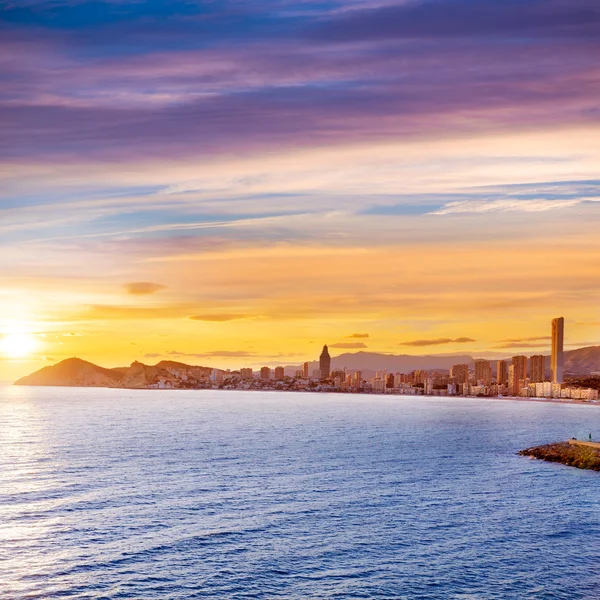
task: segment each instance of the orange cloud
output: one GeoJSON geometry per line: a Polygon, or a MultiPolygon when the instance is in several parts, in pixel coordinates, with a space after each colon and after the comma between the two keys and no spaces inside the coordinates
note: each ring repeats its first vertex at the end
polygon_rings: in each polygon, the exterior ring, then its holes
{"type": "Polygon", "coordinates": [[[150,282],[130,282],[125,284],[125,288],[127,293],[131,295],[141,296],[144,295],[150,295],[167,288],[167,286],[161,284],[150,282]]]}
{"type": "Polygon", "coordinates": [[[330,344],[329,346],[330,348],[345,349],[352,349],[367,348],[367,345],[361,342],[340,342],[338,343],[330,344]]]}
{"type": "Polygon", "coordinates": [[[195,315],[189,316],[189,319],[196,321],[219,322],[224,322],[236,320],[241,320],[257,316],[256,315],[236,314],[221,313],[223,314],[211,314],[195,315]]]}
{"type": "Polygon", "coordinates": [[[405,342],[400,343],[399,345],[420,347],[427,346],[440,345],[452,343],[471,343],[477,341],[468,337],[460,337],[454,339],[448,338],[426,339],[416,340],[405,342]]]}

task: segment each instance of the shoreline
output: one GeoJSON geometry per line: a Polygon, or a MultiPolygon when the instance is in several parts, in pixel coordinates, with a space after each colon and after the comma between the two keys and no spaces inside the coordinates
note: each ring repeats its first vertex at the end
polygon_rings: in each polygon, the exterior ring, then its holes
{"type": "Polygon", "coordinates": [[[273,392],[292,394],[324,394],[375,397],[394,397],[428,399],[454,399],[477,400],[508,401],[542,403],[548,403],[562,405],[579,405],[600,406],[600,401],[593,401],[577,399],[564,399],[511,396],[494,396],[434,395],[366,393],[360,392],[295,390],[257,389],[233,389],[211,388],[154,388],[144,387],[140,388],[113,386],[85,386],[63,385],[18,385],[14,383],[0,384],[0,387],[33,388],[58,388],[95,389],[107,389],[137,391],[154,391],[158,392],[165,391],[173,392],[184,391],[200,391],[260,392],[264,393],[273,392]]]}

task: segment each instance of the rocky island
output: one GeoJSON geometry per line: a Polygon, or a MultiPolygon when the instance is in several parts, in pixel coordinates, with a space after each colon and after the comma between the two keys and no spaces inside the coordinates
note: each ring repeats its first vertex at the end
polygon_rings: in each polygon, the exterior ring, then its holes
{"type": "Polygon", "coordinates": [[[594,442],[586,442],[572,439],[564,442],[553,443],[529,448],[518,452],[522,455],[551,462],[557,462],[566,465],[589,470],[600,471],[600,443],[594,442]]]}

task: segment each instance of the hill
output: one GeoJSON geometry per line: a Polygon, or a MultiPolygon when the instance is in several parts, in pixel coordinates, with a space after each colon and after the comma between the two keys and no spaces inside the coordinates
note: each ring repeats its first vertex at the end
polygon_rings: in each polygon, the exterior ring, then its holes
{"type": "Polygon", "coordinates": [[[190,386],[207,378],[212,369],[208,367],[188,365],[171,361],[163,361],[153,366],[148,365],[135,361],[128,367],[121,367],[106,369],[78,358],[69,358],[51,366],[44,367],[34,373],[16,381],[14,385],[43,386],[109,387],[144,388],[154,386],[171,384],[175,387],[180,387],[188,381],[190,386]]]}
{"type": "MultiPolygon", "coordinates": [[[[361,351],[354,353],[345,353],[338,356],[332,357],[331,370],[341,370],[345,367],[349,372],[356,371],[361,371],[366,378],[373,376],[376,371],[380,371],[408,373],[414,370],[449,370],[453,365],[467,363],[472,369],[475,359],[469,355],[438,356],[428,355],[421,356],[409,355],[396,355],[361,351]]],[[[300,366],[286,366],[286,374],[293,375],[300,366]]],[[[309,373],[320,367],[318,361],[310,361],[309,366],[309,373]]]]}
{"type": "Polygon", "coordinates": [[[600,372],[600,346],[590,346],[565,352],[564,361],[564,369],[565,373],[572,373],[578,375],[588,375],[595,372],[600,372]]]}
{"type": "MultiPolygon", "coordinates": [[[[136,361],[128,367],[120,367],[109,369],[103,368],[78,358],[69,358],[54,365],[45,367],[34,373],[18,380],[15,385],[48,386],[83,386],[141,388],[162,386],[173,387],[193,387],[200,382],[206,382],[212,369],[204,366],[196,366],[174,361],[164,360],[153,366],[144,364],[136,361]]],[[[370,352],[343,353],[332,358],[331,370],[341,370],[345,367],[349,372],[361,371],[365,379],[372,378],[376,371],[382,371],[408,373],[414,370],[448,370],[455,364],[467,363],[472,369],[475,359],[469,355],[436,356],[432,355],[419,356],[386,354],[370,352]]],[[[590,346],[565,352],[565,375],[588,375],[600,371],[600,346],[590,346]]],[[[300,369],[300,365],[289,365],[284,368],[287,375],[294,375],[296,370],[300,369]]],[[[309,373],[318,368],[318,361],[310,361],[309,373]]],[[[547,374],[549,374],[549,357],[547,357],[547,374]]],[[[491,364],[495,371],[495,362],[491,364]]]]}
{"type": "Polygon", "coordinates": [[[69,358],[54,365],[45,367],[33,373],[18,380],[15,384],[33,386],[76,386],[99,387],[109,387],[115,385],[121,378],[120,374],[110,369],[106,369],[78,358],[69,358]]]}

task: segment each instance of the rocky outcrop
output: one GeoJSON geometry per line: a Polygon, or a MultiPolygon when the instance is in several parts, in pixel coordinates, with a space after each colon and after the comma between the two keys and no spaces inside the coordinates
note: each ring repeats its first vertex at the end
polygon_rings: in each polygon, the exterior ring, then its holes
{"type": "Polygon", "coordinates": [[[580,445],[567,442],[558,442],[526,449],[519,452],[519,454],[551,462],[555,462],[582,469],[586,469],[600,471],[600,448],[591,447],[587,445],[580,445]]]}
{"type": "Polygon", "coordinates": [[[110,369],[103,368],[78,358],[69,358],[54,365],[45,367],[33,373],[18,380],[15,384],[33,386],[74,386],[97,387],[110,387],[116,385],[123,375],[110,369]]]}

